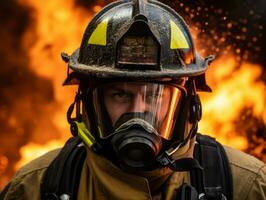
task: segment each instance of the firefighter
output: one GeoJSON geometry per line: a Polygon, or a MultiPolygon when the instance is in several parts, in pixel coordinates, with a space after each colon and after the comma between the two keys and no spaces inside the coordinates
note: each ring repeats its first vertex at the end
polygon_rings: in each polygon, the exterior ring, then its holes
{"type": "Polygon", "coordinates": [[[255,158],[228,147],[224,147],[212,138],[198,134],[197,129],[201,116],[201,104],[197,92],[202,91],[211,92],[210,88],[205,82],[205,73],[214,56],[202,58],[195,49],[188,26],[176,12],[164,4],[154,0],[125,0],[112,3],[101,10],[92,20],[85,31],[80,48],[75,51],[72,55],[62,54],[63,60],[68,63],[69,71],[65,85],[78,84],[79,88],[74,102],[70,107],[67,114],[73,136],[62,149],[53,151],[33,161],[21,169],[3,191],[0,198],[5,200],[18,199],[59,199],[63,200],[74,199],[82,200],[87,199],[127,199],[133,200],[159,199],[166,200],[181,199],[185,200],[204,199],[234,199],[259,200],[266,199],[266,169],[265,164],[255,158]]]}

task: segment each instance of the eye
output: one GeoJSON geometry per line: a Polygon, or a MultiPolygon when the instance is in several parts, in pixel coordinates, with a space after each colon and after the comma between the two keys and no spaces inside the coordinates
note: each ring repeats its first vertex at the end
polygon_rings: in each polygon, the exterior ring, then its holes
{"type": "Polygon", "coordinates": [[[132,97],[133,96],[129,93],[123,92],[114,92],[113,94],[112,92],[112,97],[113,101],[120,103],[122,103],[129,102],[132,97]]]}
{"type": "Polygon", "coordinates": [[[150,93],[152,94],[147,94],[146,97],[146,101],[149,102],[153,102],[157,101],[161,99],[162,95],[158,93],[150,93]]]}

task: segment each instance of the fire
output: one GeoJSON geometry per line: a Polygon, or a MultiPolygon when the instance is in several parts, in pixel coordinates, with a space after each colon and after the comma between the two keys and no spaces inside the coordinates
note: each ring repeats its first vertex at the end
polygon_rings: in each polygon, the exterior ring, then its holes
{"type": "Polygon", "coordinates": [[[241,113],[244,109],[248,109],[256,118],[264,120],[263,121],[266,125],[266,112],[265,108],[266,104],[266,91],[265,84],[261,81],[259,79],[262,74],[262,70],[261,66],[248,63],[239,63],[232,54],[228,56],[219,58],[216,62],[215,61],[207,74],[207,82],[213,87],[213,94],[202,94],[203,108],[203,118],[200,124],[200,132],[211,134],[224,144],[231,146],[238,149],[244,150],[248,148],[248,140],[246,135],[241,134],[241,130],[238,130],[236,124],[242,123],[242,127],[244,130],[245,126],[241,113]]]}
{"type": "MultiPolygon", "coordinates": [[[[62,83],[66,76],[66,66],[62,61],[60,57],[60,52],[63,51],[72,52],[80,45],[80,39],[87,24],[94,12],[89,12],[74,6],[74,2],[71,0],[66,0],[48,1],[44,3],[40,1],[28,0],[20,0],[20,3],[27,4],[34,9],[35,19],[35,33],[31,29],[24,37],[25,48],[27,48],[31,59],[31,63],[30,67],[40,76],[44,76],[53,81],[56,98],[58,103],[66,105],[66,100],[72,100],[72,91],[67,91],[68,88],[62,88],[62,83]],[[28,44],[32,39],[30,38],[37,38],[33,45],[28,44]]],[[[56,119],[56,121],[64,121],[60,120],[56,119]]]]}
{"type": "MultiPolygon", "coordinates": [[[[29,29],[27,33],[23,36],[23,42],[24,48],[28,51],[30,58],[30,68],[39,76],[47,78],[53,82],[56,105],[51,116],[46,116],[52,119],[58,130],[60,136],[57,140],[49,141],[44,141],[44,144],[30,143],[20,149],[21,159],[16,165],[15,168],[19,168],[31,160],[54,148],[62,146],[66,140],[70,136],[69,129],[66,119],[66,112],[69,106],[73,101],[76,88],[66,87],[62,87],[62,83],[66,77],[66,66],[60,57],[60,52],[65,51],[69,53],[73,52],[80,44],[84,29],[86,28],[88,22],[93,15],[101,9],[101,6],[95,5],[92,10],[85,10],[74,5],[74,1],[70,0],[66,0],[48,1],[44,2],[32,0],[18,0],[21,4],[30,6],[34,11],[34,29],[29,29]]],[[[42,132],[44,127],[40,124],[35,131],[38,134],[46,134],[42,132]]]]}
{"type": "Polygon", "coordinates": [[[60,147],[64,144],[64,142],[60,140],[53,140],[51,141],[50,141],[44,145],[32,143],[31,142],[21,148],[19,152],[20,152],[21,155],[23,155],[21,160],[17,163],[16,162],[15,169],[17,170],[30,161],[46,153],[50,150],[59,148],[60,147]]]}

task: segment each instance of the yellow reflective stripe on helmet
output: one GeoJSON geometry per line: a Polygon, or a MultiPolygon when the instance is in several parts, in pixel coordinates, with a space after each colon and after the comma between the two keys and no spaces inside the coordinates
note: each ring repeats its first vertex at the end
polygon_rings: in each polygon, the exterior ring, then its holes
{"type": "Polygon", "coordinates": [[[189,45],[186,39],[186,38],[182,32],[176,24],[176,23],[171,20],[170,19],[171,33],[171,44],[170,48],[173,49],[185,49],[189,48],[189,45]]]}
{"type": "Polygon", "coordinates": [[[94,138],[87,128],[86,127],[84,123],[82,122],[75,122],[78,128],[78,134],[85,144],[89,147],[90,147],[95,143],[95,139],[94,138]]]}
{"type": "Polygon", "coordinates": [[[107,32],[108,18],[105,19],[99,24],[98,25],[91,35],[88,41],[89,44],[100,45],[105,46],[107,42],[107,32]]]}

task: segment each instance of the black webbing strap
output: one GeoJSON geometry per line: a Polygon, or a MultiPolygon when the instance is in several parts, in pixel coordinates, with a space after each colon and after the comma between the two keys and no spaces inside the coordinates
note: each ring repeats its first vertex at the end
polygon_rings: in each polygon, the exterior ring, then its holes
{"type": "Polygon", "coordinates": [[[226,194],[227,200],[232,200],[233,198],[233,184],[231,168],[229,161],[224,148],[223,147],[218,141],[217,144],[219,151],[220,149],[220,154],[223,162],[222,163],[222,164],[224,171],[223,171],[225,176],[224,181],[225,184],[224,191],[225,196],[226,194]]]}
{"type": "Polygon", "coordinates": [[[42,200],[59,200],[63,195],[65,199],[75,200],[77,198],[77,194],[82,167],[86,156],[86,152],[85,148],[80,141],[79,137],[74,137],[69,139],[63,148],[55,159],[51,163],[46,171],[42,181],[41,188],[41,196],[42,200]]]}
{"type": "Polygon", "coordinates": [[[228,200],[232,200],[232,184],[231,169],[225,152],[223,146],[214,139],[209,136],[205,136],[198,134],[197,137],[197,143],[195,147],[194,156],[199,162],[203,169],[203,173],[202,175],[197,172],[191,172],[191,184],[197,189],[199,193],[203,191],[206,195],[206,199],[211,200],[216,200],[225,199],[224,196],[228,200]],[[203,184],[203,189],[202,186],[201,181],[203,184]]]}

